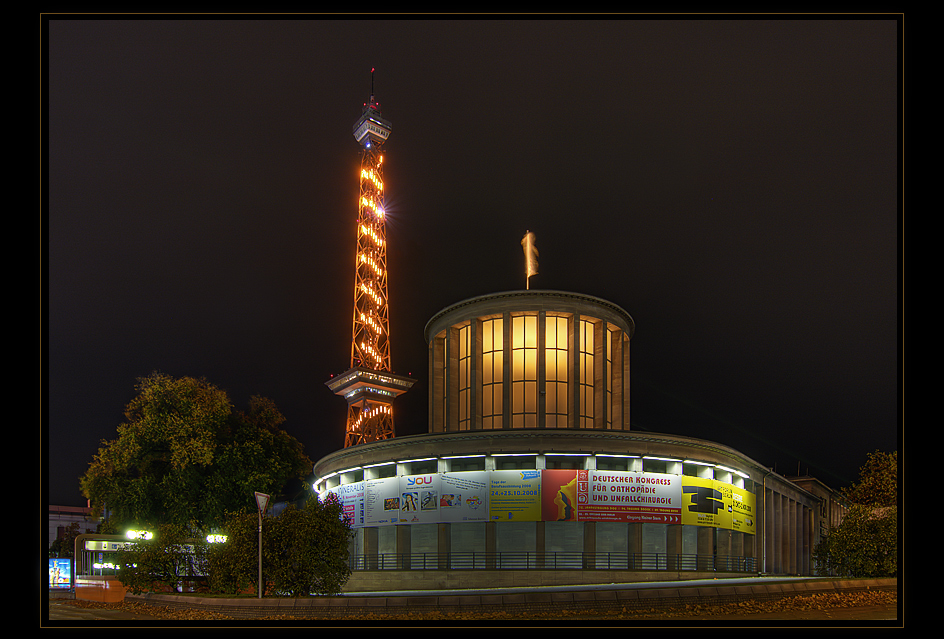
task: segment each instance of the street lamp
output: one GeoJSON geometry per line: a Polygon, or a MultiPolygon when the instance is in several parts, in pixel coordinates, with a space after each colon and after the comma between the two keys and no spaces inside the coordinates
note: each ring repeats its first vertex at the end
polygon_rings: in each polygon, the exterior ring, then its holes
{"type": "Polygon", "coordinates": [[[255,492],[255,497],[258,508],[259,517],[258,522],[258,543],[259,549],[257,590],[259,599],[262,599],[262,516],[270,496],[259,492],[255,492]]]}

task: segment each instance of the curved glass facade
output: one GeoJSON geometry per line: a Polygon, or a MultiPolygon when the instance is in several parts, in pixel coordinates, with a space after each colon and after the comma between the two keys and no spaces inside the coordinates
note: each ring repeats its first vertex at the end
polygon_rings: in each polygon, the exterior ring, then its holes
{"type": "Polygon", "coordinates": [[[464,302],[441,313],[427,326],[430,357],[431,402],[430,432],[451,432],[464,430],[570,428],[629,430],[629,342],[633,329],[632,319],[621,309],[596,298],[563,292],[529,291],[487,296],[464,302]]]}

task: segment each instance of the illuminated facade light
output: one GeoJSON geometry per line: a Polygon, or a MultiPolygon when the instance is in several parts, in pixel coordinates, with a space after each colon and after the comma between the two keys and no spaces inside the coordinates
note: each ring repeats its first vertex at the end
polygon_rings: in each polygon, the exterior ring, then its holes
{"type": "Polygon", "coordinates": [[[367,324],[372,328],[378,333],[382,333],[383,331],[382,327],[370,316],[360,312],[360,317],[361,321],[367,324]]]}
{"type": "Polygon", "coordinates": [[[377,262],[372,258],[368,255],[362,253],[358,255],[358,261],[367,265],[373,270],[376,275],[381,276],[383,275],[383,271],[377,262]]]}
{"type": "Polygon", "coordinates": [[[383,238],[371,228],[364,224],[360,224],[359,228],[361,233],[369,237],[373,241],[375,245],[382,247],[386,244],[383,238]]]}
{"type": "Polygon", "coordinates": [[[368,180],[372,182],[375,188],[379,191],[383,191],[383,183],[378,174],[378,172],[373,169],[362,168],[361,173],[361,180],[368,180]]]}

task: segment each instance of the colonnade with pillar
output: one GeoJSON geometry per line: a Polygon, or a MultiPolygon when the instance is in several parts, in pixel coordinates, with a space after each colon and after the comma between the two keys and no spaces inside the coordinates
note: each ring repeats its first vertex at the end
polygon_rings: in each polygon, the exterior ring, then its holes
{"type": "Polygon", "coordinates": [[[780,485],[778,490],[768,486],[764,488],[764,496],[762,501],[763,543],[762,572],[773,574],[813,574],[812,550],[818,540],[816,518],[817,509],[815,504],[799,491],[780,485]]]}
{"type": "Polygon", "coordinates": [[[541,569],[599,569],[754,572],[758,569],[756,536],[741,532],[711,527],[662,524],[610,522],[535,522],[472,522],[392,525],[360,528],[350,549],[355,567],[361,569],[493,569],[508,568],[541,569]]]}

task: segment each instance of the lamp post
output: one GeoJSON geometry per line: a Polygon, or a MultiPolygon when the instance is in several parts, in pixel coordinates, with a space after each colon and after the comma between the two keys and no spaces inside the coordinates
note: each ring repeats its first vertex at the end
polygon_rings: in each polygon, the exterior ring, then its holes
{"type": "Polygon", "coordinates": [[[261,599],[263,590],[262,577],[262,516],[270,496],[259,492],[255,492],[255,497],[258,508],[259,515],[258,526],[258,544],[259,548],[258,569],[258,579],[257,586],[258,598],[261,599]]]}

